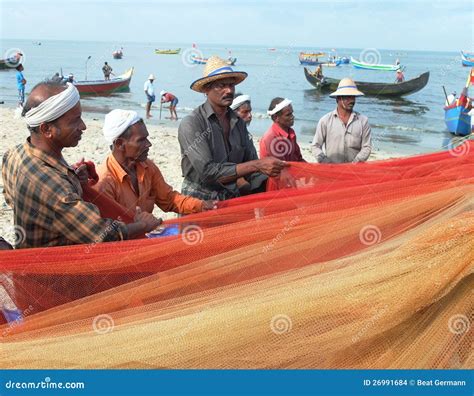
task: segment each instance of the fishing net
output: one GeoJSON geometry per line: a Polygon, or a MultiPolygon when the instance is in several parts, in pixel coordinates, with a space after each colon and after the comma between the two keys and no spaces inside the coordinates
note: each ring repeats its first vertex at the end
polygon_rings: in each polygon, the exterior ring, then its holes
{"type": "MultiPolygon", "coordinates": [[[[1,367],[7,368],[472,368],[474,264],[473,238],[474,234],[474,142],[468,142],[452,151],[374,163],[329,165],[294,163],[273,184],[275,190],[222,202],[217,210],[166,221],[166,226],[180,230],[178,235],[118,242],[0,252],[4,306],[19,311],[19,319],[2,325],[1,367]]],[[[115,217],[123,214],[119,207],[111,207],[102,196],[89,197],[115,217]]]]}

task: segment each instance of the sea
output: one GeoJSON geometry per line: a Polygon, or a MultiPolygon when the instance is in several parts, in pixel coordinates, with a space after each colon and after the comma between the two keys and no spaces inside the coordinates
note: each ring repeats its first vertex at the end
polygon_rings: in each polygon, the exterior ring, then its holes
{"type": "MultiPolygon", "coordinates": [[[[300,144],[309,144],[313,138],[318,120],[325,114],[335,108],[335,99],[313,88],[305,79],[303,66],[299,64],[298,56],[300,52],[324,52],[331,55],[352,57],[371,63],[395,64],[397,58],[403,66],[406,79],[411,79],[426,71],[430,71],[430,78],[426,87],[420,91],[402,98],[358,97],[355,109],[368,117],[372,129],[374,149],[394,154],[411,155],[448,149],[460,143],[460,138],[454,137],[445,128],[443,107],[445,100],[444,86],[447,93],[460,92],[465,84],[470,69],[462,66],[459,48],[453,48],[453,52],[436,52],[380,49],[371,48],[283,47],[274,48],[259,46],[237,45],[213,45],[185,43],[131,43],[76,41],[43,41],[3,39],[1,43],[1,54],[5,58],[19,51],[23,53],[24,73],[27,83],[27,94],[36,83],[51,77],[57,72],[65,76],[72,72],[77,80],[98,80],[103,78],[101,69],[106,60],[111,66],[115,74],[120,75],[133,66],[134,72],[129,91],[109,96],[85,97],[82,101],[83,111],[98,113],[97,119],[114,108],[133,109],[144,115],[145,98],[143,84],[152,72],[156,78],[154,85],[157,94],[162,90],[172,92],[180,99],[177,109],[180,119],[206,100],[204,95],[193,91],[189,87],[192,82],[202,76],[204,66],[192,64],[191,59],[192,55],[206,57],[218,55],[226,59],[229,55],[238,58],[233,70],[248,72],[248,78],[236,87],[236,91],[251,95],[254,118],[248,130],[255,136],[262,136],[272,123],[266,113],[272,98],[279,96],[292,100],[295,116],[295,128],[300,144]],[[182,48],[178,55],[156,55],[154,49],[166,49],[182,48]],[[124,55],[122,59],[113,59],[112,52],[122,47],[124,55]]],[[[326,76],[336,78],[350,77],[356,81],[381,82],[395,82],[395,72],[364,70],[354,68],[350,63],[336,67],[325,67],[324,72],[326,76]]],[[[0,106],[16,106],[17,94],[14,70],[0,71],[0,106]]],[[[146,122],[154,124],[177,125],[175,121],[168,120],[169,112],[165,107],[159,120],[159,103],[152,111],[154,118],[146,122]]]]}

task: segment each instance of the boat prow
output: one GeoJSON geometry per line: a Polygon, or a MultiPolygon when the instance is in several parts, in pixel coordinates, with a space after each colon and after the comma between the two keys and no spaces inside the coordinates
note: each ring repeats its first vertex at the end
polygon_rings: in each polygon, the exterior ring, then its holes
{"type": "Polygon", "coordinates": [[[121,92],[125,92],[129,91],[129,85],[134,71],[133,67],[121,75],[109,80],[82,81],[78,81],[73,83],[76,87],[81,95],[109,95],[115,93],[121,92]]]}

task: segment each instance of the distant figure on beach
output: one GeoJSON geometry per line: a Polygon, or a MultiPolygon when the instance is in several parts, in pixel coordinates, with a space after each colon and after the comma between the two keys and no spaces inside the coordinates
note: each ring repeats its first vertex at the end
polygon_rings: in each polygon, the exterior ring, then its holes
{"type": "Polygon", "coordinates": [[[302,156],[300,148],[296,140],[296,134],[292,127],[294,123],[294,114],[291,100],[279,97],[277,97],[272,100],[268,109],[267,114],[271,116],[273,123],[264,135],[260,141],[260,158],[270,157],[269,156],[277,158],[284,161],[305,162],[302,156]]]}
{"type": "Polygon", "coordinates": [[[176,96],[169,92],[163,90],[160,92],[161,102],[162,103],[170,103],[169,107],[170,115],[170,119],[173,120],[178,120],[177,114],[176,111],[176,107],[178,103],[178,99],[176,96]]]}
{"type": "Polygon", "coordinates": [[[339,83],[337,90],[329,95],[336,98],[337,105],[336,109],[322,117],[319,121],[313,141],[311,145],[313,154],[317,162],[322,163],[335,163],[360,162],[367,161],[370,155],[372,149],[371,142],[371,129],[366,116],[362,115],[357,112],[353,111],[356,101],[356,97],[365,95],[358,90],[356,85],[352,79],[348,78],[343,78],[339,83]]]}
{"type": "Polygon", "coordinates": [[[102,71],[104,75],[104,79],[107,81],[110,80],[110,75],[113,74],[113,70],[111,66],[107,64],[109,63],[108,62],[104,62],[104,66],[102,67],[102,71]]]}
{"type": "Polygon", "coordinates": [[[134,223],[127,224],[115,220],[101,217],[98,207],[82,199],[83,189],[88,183],[89,175],[85,163],[75,169],[68,165],[63,156],[62,149],[77,146],[86,127],[83,121],[79,93],[74,85],[49,82],[41,82],[33,88],[22,112],[30,133],[25,143],[12,148],[4,154],[2,171],[5,200],[13,209],[14,225],[25,231],[25,236],[15,248],[26,248],[56,246],[114,241],[132,238],[155,229],[162,221],[145,212],[136,214],[134,223]]]}
{"type": "Polygon", "coordinates": [[[190,88],[197,92],[206,94],[207,101],[182,120],[178,130],[178,138],[182,154],[181,167],[184,178],[182,190],[183,194],[206,200],[223,200],[251,193],[265,191],[265,182],[269,176],[278,176],[284,167],[290,166],[286,162],[270,157],[259,159],[250,135],[243,120],[236,115],[229,107],[234,100],[235,85],[239,84],[247,77],[247,73],[233,70],[226,61],[216,56],[211,56],[204,69],[203,77],[193,82],[190,88]]]}
{"type": "Polygon", "coordinates": [[[151,112],[151,106],[152,104],[155,100],[154,88],[153,83],[155,79],[154,75],[150,74],[147,81],[144,84],[144,90],[147,98],[146,109],[146,118],[148,119],[152,117],[151,112]]]}
{"type": "Polygon", "coordinates": [[[25,78],[24,77],[23,72],[24,68],[22,64],[19,64],[16,68],[16,80],[18,92],[18,103],[19,107],[23,107],[23,106],[25,99],[25,87],[27,82],[25,78]]]}
{"type": "Polygon", "coordinates": [[[396,83],[401,83],[405,81],[405,78],[403,73],[401,69],[398,69],[396,72],[396,83]]]}
{"type": "Polygon", "coordinates": [[[131,111],[116,109],[106,115],[103,130],[105,140],[110,146],[112,151],[104,162],[98,168],[99,181],[93,188],[120,204],[133,214],[138,206],[144,212],[152,213],[155,203],[163,212],[173,212],[181,214],[189,214],[211,209],[215,206],[214,202],[202,200],[180,194],[167,184],[160,170],[148,156],[149,149],[152,145],[148,138],[149,134],[143,121],[135,111],[131,111]]]}
{"type": "Polygon", "coordinates": [[[240,118],[244,121],[247,127],[249,126],[252,120],[252,114],[251,99],[249,95],[244,95],[240,93],[237,93],[231,105],[231,109],[235,111],[240,118]]]}

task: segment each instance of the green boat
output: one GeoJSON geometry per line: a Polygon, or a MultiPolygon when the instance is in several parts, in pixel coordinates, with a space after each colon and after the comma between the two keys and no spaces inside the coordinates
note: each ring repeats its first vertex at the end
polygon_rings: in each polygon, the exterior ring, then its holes
{"type": "Polygon", "coordinates": [[[356,68],[370,70],[392,71],[396,71],[400,69],[400,65],[391,65],[364,63],[366,62],[359,61],[351,57],[350,63],[356,68]]]}
{"type": "MultiPolygon", "coordinates": [[[[429,72],[425,72],[416,78],[399,83],[381,83],[356,81],[357,88],[366,95],[371,96],[398,97],[416,92],[424,88],[428,82],[429,78],[429,72]]],[[[319,79],[310,71],[306,68],[304,68],[305,76],[308,82],[314,87],[324,91],[334,92],[337,88],[340,80],[332,78],[326,77],[319,79]]]]}

